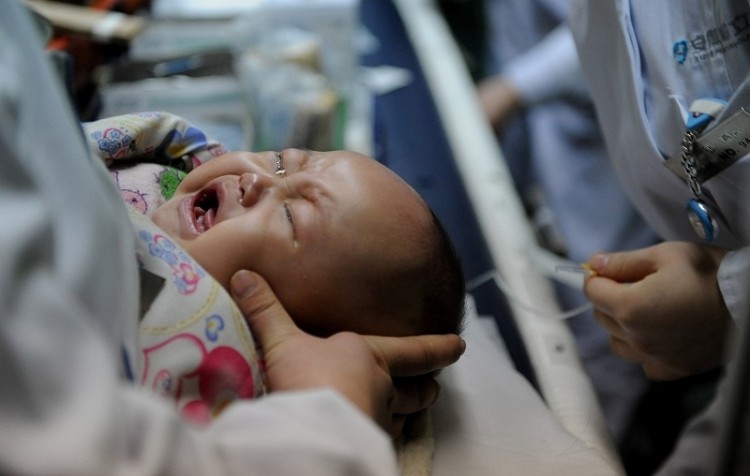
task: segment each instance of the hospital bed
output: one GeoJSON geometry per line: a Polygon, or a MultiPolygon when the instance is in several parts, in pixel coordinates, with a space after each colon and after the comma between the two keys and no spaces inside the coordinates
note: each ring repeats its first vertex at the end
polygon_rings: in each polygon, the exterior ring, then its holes
{"type": "MultiPolygon", "coordinates": [[[[474,306],[469,314],[465,337],[469,346],[466,355],[440,377],[444,392],[432,412],[434,435],[433,475],[477,474],[572,475],[623,473],[594,392],[578,358],[575,343],[563,320],[550,280],[555,260],[539,247],[492,132],[483,117],[470,78],[458,48],[434,0],[393,0],[392,7],[383,2],[363,1],[363,18],[377,17],[379,22],[395,14],[388,26],[368,25],[383,42],[398,36],[402,26],[418,65],[401,64],[411,69],[418,82],[422,77],[433,103],[422,106],[434,110],[474,219],[485,246],[484,266],[501,277],[508,300],[505,314],[494,318],[481,317],[474,306]]],[[[419,190],[438,209],[447,192],[419,190]]],[[[428,142],[413,141],[411,147],[423,154],[439,139],[432,135],[428,142]]],[[[472,217],[463,215],[463,224],[452,223],[447,215],[449,231],[472,227],[472,217]]],[[[375,61],[398,61],[410,53],[399,47],[397,55],[375,61]]],[[[459,235],[458,246],[466,250],[467,239],[459,235]]],[[[462,197],[451,196],[449,200],[460,201],[462,197]]],[[[483,266],[473,266],[476,274],[483,266]]],[[[411,177],[418,186],[420,179],[411,177]]],[[[402,104],[402,111],[411,106],[402,104]]]]}

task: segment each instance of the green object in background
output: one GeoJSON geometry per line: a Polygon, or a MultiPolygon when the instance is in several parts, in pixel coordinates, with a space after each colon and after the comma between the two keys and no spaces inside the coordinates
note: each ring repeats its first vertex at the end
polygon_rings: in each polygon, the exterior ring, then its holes
{"type": "Polygon", "coordinates": [[[169,200],[174,194],[177,188],[187,174],[183,171],[170,167],[166,167],[159,177],[159,183],[161,190],[161,192],[165,199],[169,200]]]}

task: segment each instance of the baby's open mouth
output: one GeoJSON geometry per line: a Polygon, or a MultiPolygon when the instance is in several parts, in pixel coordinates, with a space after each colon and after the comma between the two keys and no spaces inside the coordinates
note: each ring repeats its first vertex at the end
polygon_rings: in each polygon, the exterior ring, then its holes
{"type": "Polygon", "coordinates": [[[215,189],[207,189],[199,192],[196,197],[193,204],[193,215],[195,227],[199,233],[204,232],[214,226],[219,206],[219,200],[215,189]]]}

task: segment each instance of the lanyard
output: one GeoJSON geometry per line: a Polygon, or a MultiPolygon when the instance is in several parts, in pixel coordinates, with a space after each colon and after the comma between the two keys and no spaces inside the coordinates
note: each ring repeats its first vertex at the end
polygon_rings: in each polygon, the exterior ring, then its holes
{"type": "Polygon", "coordinates": [[[686,129],[683,137],[681,151],[681,164],[685,172],[692,196],[687,202],[686,209],[689,222],[698,236],[709,244],[718,236],[719,229],[714,213],[702,199],[704,195],[698,173],[698,165],[695,152],[695,141],[705,129],[709,123],[721,113],[725,105],[724,101],[713,99],[700,99],[693,102],[686,125],[686,129]]]}

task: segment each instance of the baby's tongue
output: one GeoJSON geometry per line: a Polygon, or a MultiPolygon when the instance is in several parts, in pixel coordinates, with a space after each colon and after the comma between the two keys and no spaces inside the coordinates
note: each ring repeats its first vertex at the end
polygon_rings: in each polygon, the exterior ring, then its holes
{"type": "Polygon", "coordinates": [[[204,229],[207,230],[214,226],[216,217],[216,209],[212,208],[205,212],[205,214],[203,217],[203,221],[204,229]]]}

